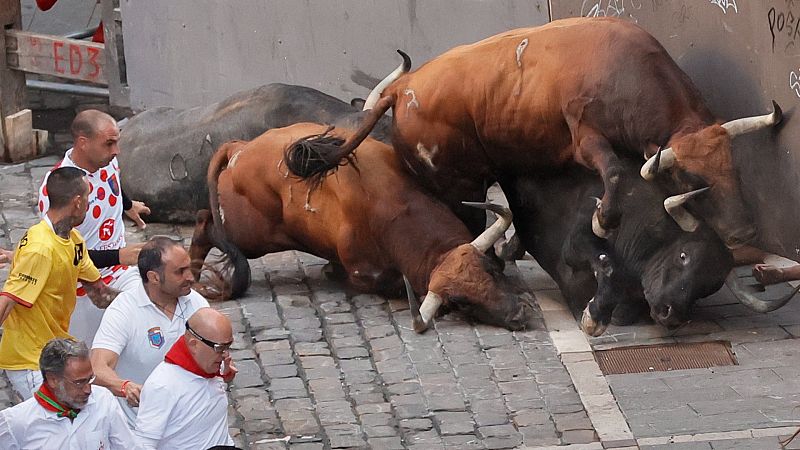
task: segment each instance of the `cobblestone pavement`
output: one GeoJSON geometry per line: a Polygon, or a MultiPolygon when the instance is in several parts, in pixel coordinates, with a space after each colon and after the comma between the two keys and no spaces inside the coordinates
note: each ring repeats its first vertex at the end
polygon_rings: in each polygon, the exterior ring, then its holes
{"type": "MultiPolygon", "coordinates": [[[[552,281],[531,260],[508,266],[507,274],[536,293],[539,317],[533,330],[519,332],[469,323],[454,314],[437,320],[434,327],[422,336],[413,332],[405,300],[353,293],[321,275],[324,260],[299,252],[283,252],[251,261],[253,284],[245,298],[213,305],[233,320],[235,335],[233,356],[240,371],[230,389],[230,431],[240,447],[247,449],[299,449],[358,448],[391,449],[476,449],[560,447],[566,449],[641,448],[665,449],[777,448],[777,438],[791,433],[790,426],[798,423],[800,398],[800,349],[795,339],[800,333],[800,302],[772,314],[754,316],[720,294],[705,302],[699,319],[672,336],[653,325],[609,329],[608,334],[589,342],[558,302],[559,294],[552,281]],[[741,365],[735,367],[603,377],[593,359],[591,349],[633,344],[715,339],[730,339],[741,365]]],[[[0,245],[8,248],[34,222],[35,187],[56,159],[46,158],[25,164],[0,167],[0,245]]],[[[188,246],[192,228],[150,223],[144,233],[128,227],[128,238],[135,243],[158,233],[183,238],[188,246]]],[[[0,379],[0,409],[15,403],[6,381],[0,379]]],[[[8,269],[2,269],[0,280],[5,280],[8,269]]]]}

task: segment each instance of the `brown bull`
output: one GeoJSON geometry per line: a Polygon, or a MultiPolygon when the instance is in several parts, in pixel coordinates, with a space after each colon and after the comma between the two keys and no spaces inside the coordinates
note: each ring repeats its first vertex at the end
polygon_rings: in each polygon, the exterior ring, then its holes
{"type": "MultiPolygon", "coordinates": [[[[769,115],[719,124],[703,102],[697,89],[656,39],[635,24],[611,18],[573,18],[553,22],[542,27],[512,30],[470,45],[453,48],[408,74],[409,59],[370,94],[366,106],[382,114],[393,107],[394,130],[391,141],[418,176],[462,218],[470,214],[459,206],[460,200],[483,198],[486,185],[500,176],[513,178],[574,161],[601,173],[605,191],[594,220],[594,232],[602,237],[619,223],[621,214],[618,187],[623,173],[617,151],[637,157],[654,155],[659,148],[667,148],[642,168],[646,179],[675,166],[669,186],[674,194],[710,187],[709,191],[691,202],[731,247],[750,240],[756,232],[743,204],[731,154],[732,136],[778,123],[780,109],[769,115]]],[[[339,148],[319,149],[323,164],[300,165],[289,169],[303,177],[323,175],[359,144],[354,138],[339,148]]],[[[676,219],[685,230],[696,228],[696,221],[679,209],[676,219]]],[[[359,130],[360,136],[373,125],[368,119],[359,130]]]]}
{"type": "Polygon", "coordinates": [[[479,205],[502,214],[500,219],[476,239],[447,207],[422,192],[402,169],[401,162],[390,146],[372,139],[365,140],[356,154],[363,171],[349,166],[315,186],[289,175],[283,161],[285,149],[295,140],[311,136],[317,141],[341,144],[343,133],[326,134],[326,127],[315,124],[297,124],[286,128],[272,129],[250,142],[236,141],[223,145],[212,158],[208,170],[210,211],[200,211],[190,250],[196,275],[212,245],[231,255],[234,262],[233,295],[241,294],[249,283],[249,267],[244,259],[287,250],[301,250],[340,264],[354,288],[369,292],[385,292],[387,287],[402,287],[401,274],[405,274],[416,292],[428,292],[421,308],[422,317],[414,323],[418,332],[427,327],[441,304],[464,310],[481,321],[514,329],[523,329],[532,315],[530,304],[520,300],[502,274],[484,253],[511,224],[510,210],[492,205],[479,205]]]}

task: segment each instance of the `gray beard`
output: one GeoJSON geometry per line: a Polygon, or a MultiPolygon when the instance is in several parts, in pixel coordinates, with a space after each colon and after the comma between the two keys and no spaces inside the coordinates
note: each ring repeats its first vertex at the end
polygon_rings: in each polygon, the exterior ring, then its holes
{"type": "Polygon", "coordinates": [[[84,408],[89,401],[80,403],[82,404],[78,404],[66,399],[68,399],[68,395],[64,387],[63,388],[63,382],[57,385],[55,390],[55,394],[60,402],[64,405],[69,407],[73,409],[77,409],[79,410],[84,408]]]}

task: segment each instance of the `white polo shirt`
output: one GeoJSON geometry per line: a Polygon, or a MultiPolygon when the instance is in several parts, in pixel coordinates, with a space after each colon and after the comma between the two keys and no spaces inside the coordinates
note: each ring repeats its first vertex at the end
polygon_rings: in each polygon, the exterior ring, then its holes
{"type": "Polygon", "coordinates": [[[228,430],[227,412],[228,406],[225,383],[220,377],[206,378],[196,375],[175,364],[161,362],[144,383],[134,433],[144,449],[207,449],[217,445],[234,445],[228,430]]]}
{"type": "MultiPolygon", "coordinates": [[[[193,290],[186,296],[179,297],[175,313],[171,320],[152,302],[145,291],[143,283],[139,281],[138,286],[119,295],[106,310],[92,345],[93,349],[105,349],[116,353],[119,357],[115,370],[119,377],[142,385],[158,363],[163,361],[166,354],[171,347],[185,332],[185,323],[197,309],[210,306],[205,298],[193,290]]],[[[119,398],[124,412],[131,426],[135,422],[136,408],[131,408],[125,399],[119,398]]]]}
{"type": "Polygon", "coordinates": [[[0,448],[7,450],[38,449],[59,450],[105,450],[118,449],[125,450],[139,448],[133,433],[128,426],[117,401],[110,391],[100,386],[92,386],[92,391],[87,404],[72,422],[67,417],[58,417],[56,412],[49,411],[40,405],[34,397],[13,407],[0,411],[0,448]]]}

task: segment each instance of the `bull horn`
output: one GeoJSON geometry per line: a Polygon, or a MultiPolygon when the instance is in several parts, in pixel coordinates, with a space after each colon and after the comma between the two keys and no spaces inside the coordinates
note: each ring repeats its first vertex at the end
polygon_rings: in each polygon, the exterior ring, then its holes
{"type": "Polygon", "coordinates": [[[479,252],[484,253],[497,241],[502,237],[511,225],[513,216],[511,210],[503,206],[486,202],[462,202],[464,205],[491,211],[498,215],[498,220],[496,221],[480,235],[474,239],[471,243],[479,252]]]}
{"type": "Polygon", "coordinates": [[[422,333],[427,327],[421,317],[420,310],[420,304],[406,275],[403,276],[410,311],[412,316],[412,320],[415,332],[422,333]]]}
{"type": "Polygon", "coordinates": [[[739,278],[736,274],[736,270],[732,270],[726,279],[725,283],[730,289],[736,297],[738,301],[755,312],[764,313],[770,312],[779,309],[791,300],[800,290],[800,283],[789,293],[778,299],[770,301],[761,299],[755,296],[752,288],[748,290],[739,283],[739,278]]]}
{"type": "Polygon", "coordinates": [[[773,112],[765,115],[736,119],[722,124],[722,127],[726,129],[730,137],[733,137],[776,125],[782,121],[782,111],[779,105],[773,99],[773,112]]]}
{"type": "Polygon", "coordinates": [[[393,82],[400,77],[403,73],[407,73],[410,69],[411,63],[410,57],[405,53],[398,49],[397,52],[403,57],[403,62],[392,72],[375,86],[368,96],[365,102],[362,110],[364,111],[372,109],[380,98],[384,90],[393,82]]]}
{"type": "Polygon", "coordinates": [[[594,234],[598,237],[602,239],[608,239],[609,231],[602,227],[599,221],[598,214],[602,202],[599,198],[595,197],[590,197],[596,201],[596,207],[592,217],[592,230],[594,234]]]}
{"type": "Polygon", "coordinates": [[[685,202],[699,194],[709,189],[709,186],[686,193],[669,197],[664,200],[664,206],[667,212],[685,232],[695,232],[699,225],[699,221],[689,212],[682,206],[685,202]]]}
{"type": "Polygon", "coordinates": [[[592,298],[587,305],[583,312],[581,320],[581,328],[584,332],[586,334],[593,337],[597,337],[603,334],[607,328],[607,325],[601,323],[594,320],[591,316],[589,309],[589,305],[595,300],[592,298]]]}
{"type": "Polygon", "coordinates": [[[646,161],[640,171],[640,175],[647,180],[652,180],[659,171],[667,170],[673,166],[675,161],[675,155],[673,150],[671,147],[664,149],[660,147],[657,153],[646,161]]]}

